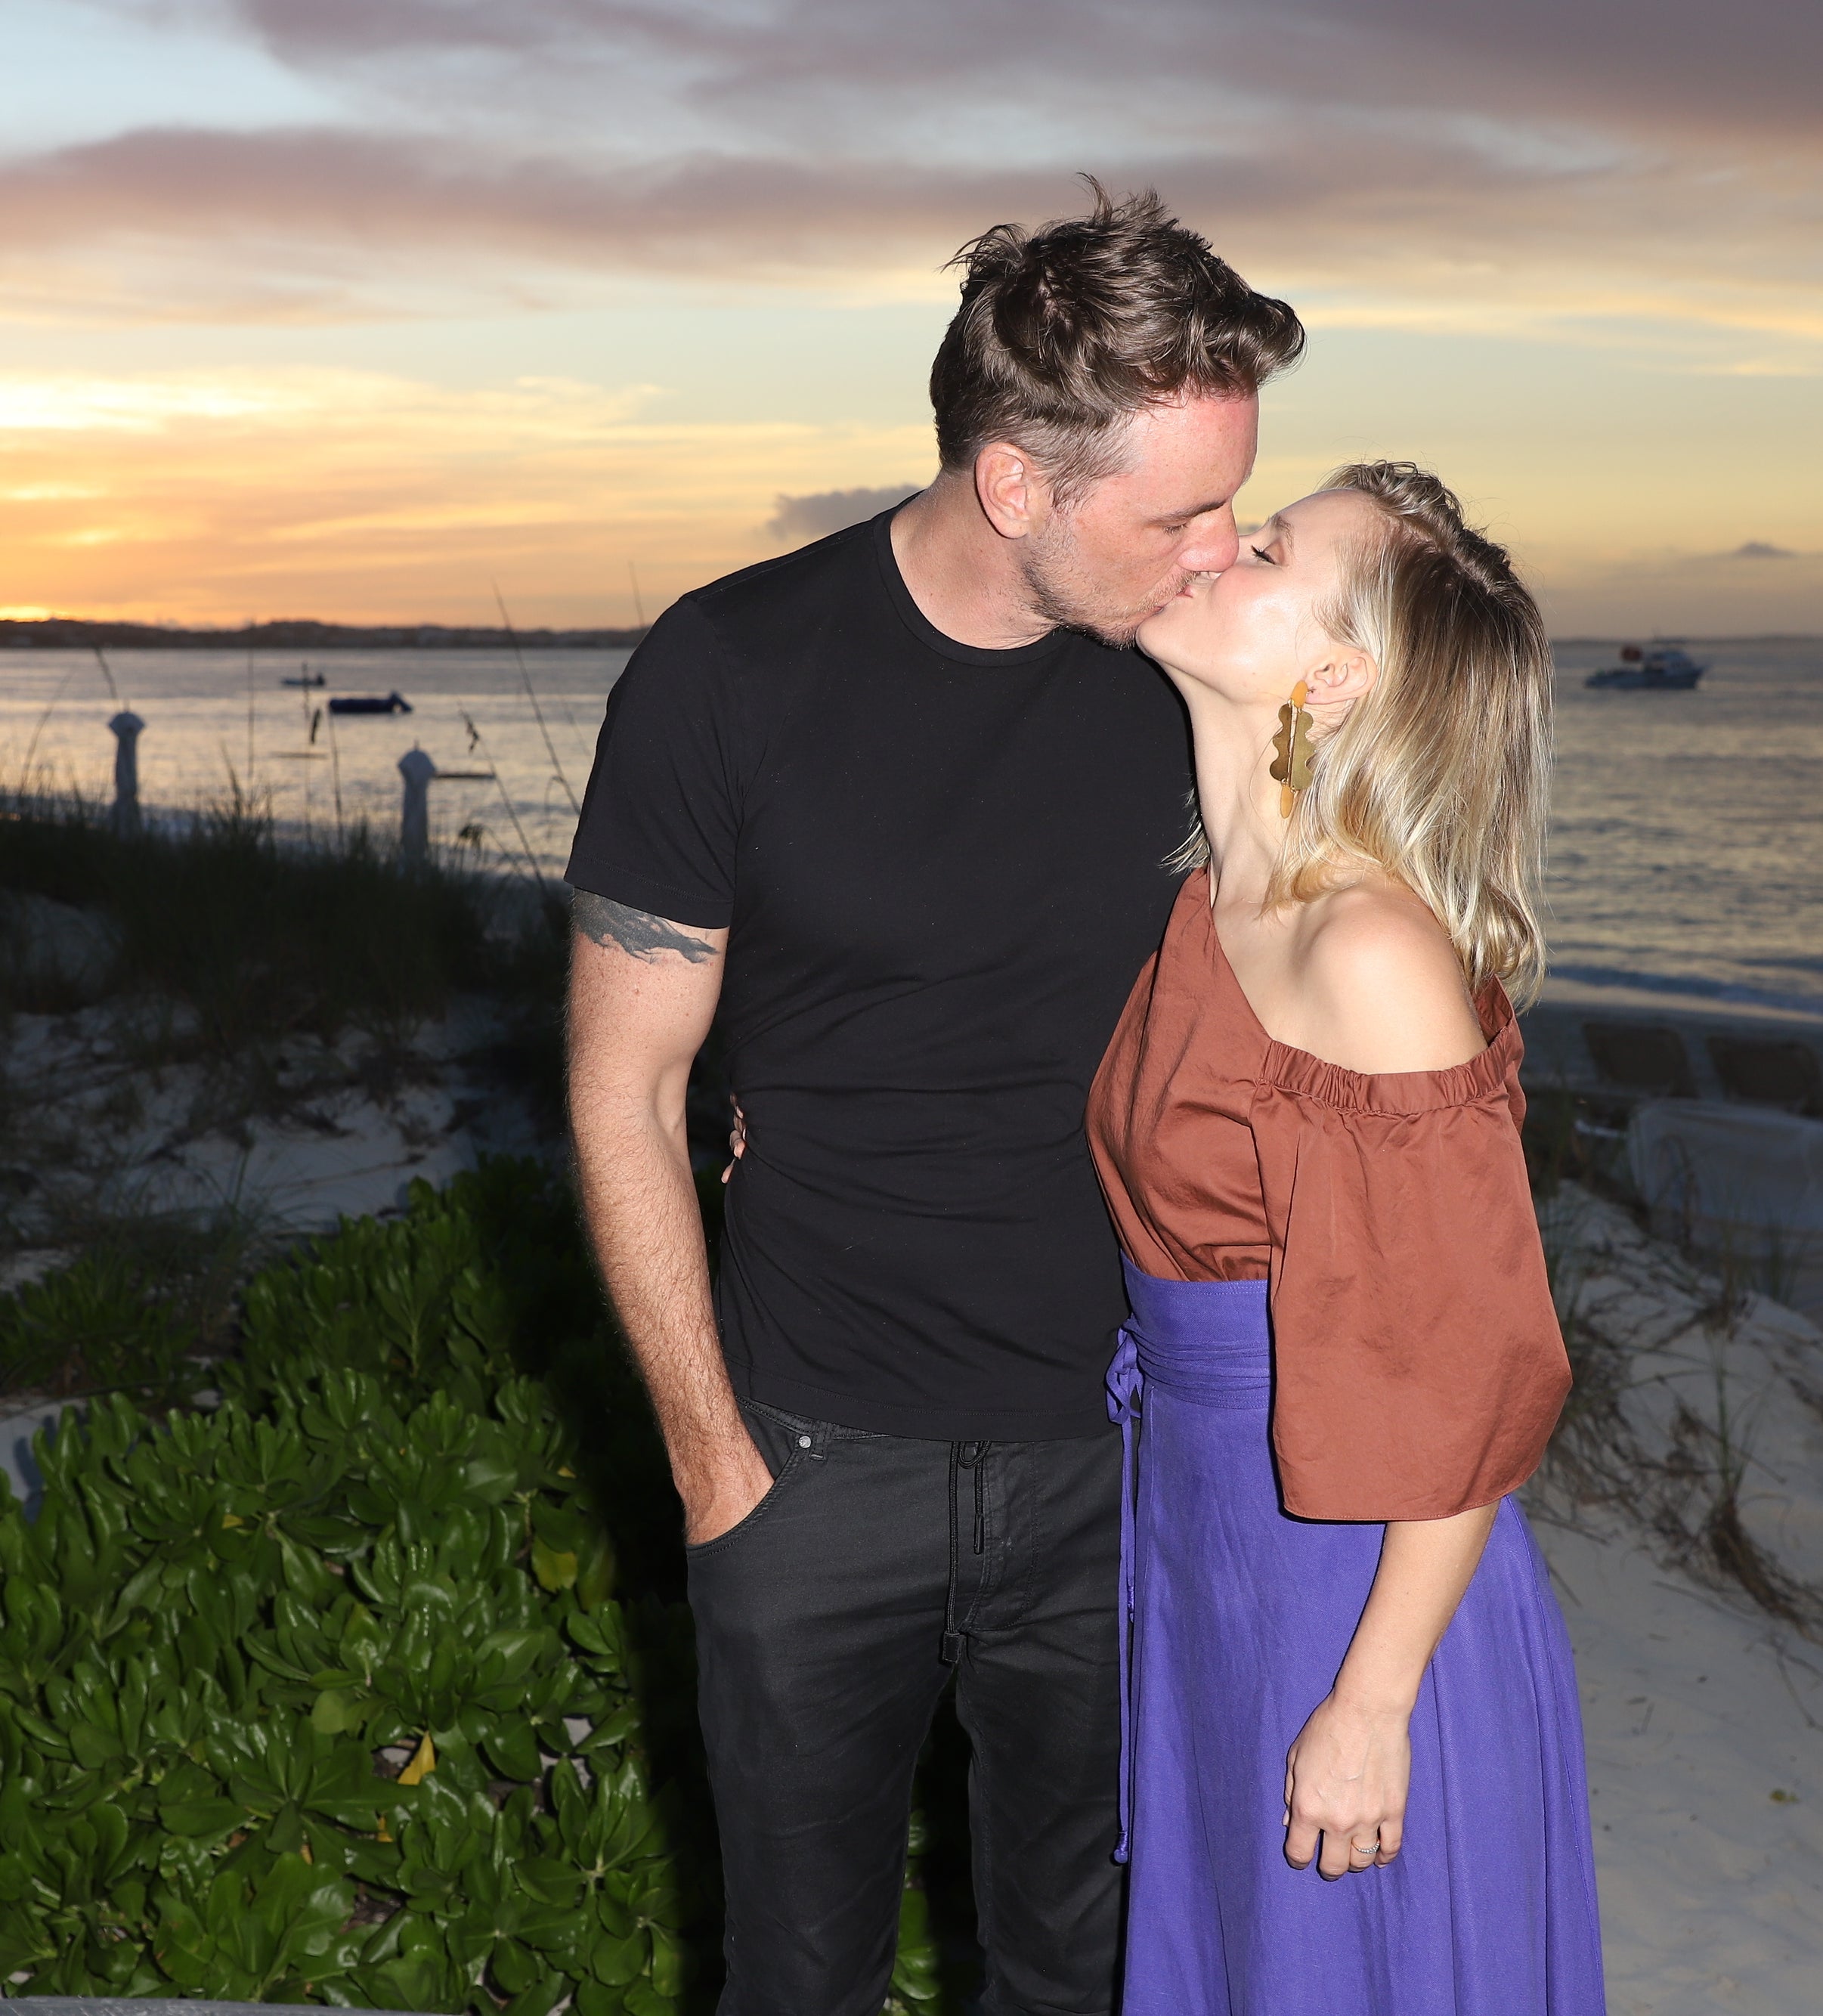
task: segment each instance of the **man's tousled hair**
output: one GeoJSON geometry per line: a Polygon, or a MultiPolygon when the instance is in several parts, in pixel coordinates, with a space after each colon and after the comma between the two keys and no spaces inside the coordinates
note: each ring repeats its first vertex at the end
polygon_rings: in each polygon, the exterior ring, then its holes
{"type": "Polygon", "coordinates": [[[951,263],[963,269],[962,303],[938,350],[929,383],[942,467],[965,470],[992,441],[1007,439],[1027,450],[1044,470],[1060,503],[1122,466],[1124,422],[1145,408],[1188,396],[1244,397],[1301,355],[1305,332],[1289,305],[1253,290],[1199,236],[1170,217],[1158,193],[1149,189],[1115,201],[1093,177],[1085,177],[1095,200],[1089,216],[1048,223],[1033,232],[1012,223],[996,225],[962,248],[951,263]]]}

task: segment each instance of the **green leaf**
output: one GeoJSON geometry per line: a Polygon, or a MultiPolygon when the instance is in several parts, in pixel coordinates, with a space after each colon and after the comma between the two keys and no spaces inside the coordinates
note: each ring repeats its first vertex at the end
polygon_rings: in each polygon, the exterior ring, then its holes
{"type": "Polygon", "coordinates": [[[660,1993],[647,1982],[639,1982],[630,1988],[624,1999],[624,2007],[629,2016],[675,2016],[675,2004],[671,1998],[660,1993]]]}
{"type": "Polygon", "coordinates": [[[246,1809],[237,1802],[225,1798],[186,1800],[160,1805],[158,1814],[162,1824],[175,1834],[200,1838],[224,1836],[246,1820],[246,1809]]]}
{"type": "Polygon", "coordinates": [[[510,1719],[497,1724],[484,1737],[482,1747],[487,1756],[503,1777],[529,1783],[540,1778],[543,1767],[535,1732],[528,1723],[510,1719]]]}
{"type": "Polygon", "coordinates": [[[347,1687],[329,1687],[318,1693],[311,1708],[311,1720],[313,1728],[322,1735],[334,1736],[358,1729],[374,1712],[377,1705],[371,1698],[347,1687]]]}
{"type": "Polygon", "coordinates": [[[674,1933],[655,1927],[652,1931],[653,1953],[651,1977],[652,1986],[660,1994],[674,1996],[681,1992],[685,1975],[685,1957],[681,1942],[674,1933]]]}
{"type": "Polygon", "coordinates": [[[577,1580],[578,1562],[575,1552],[552,1550],[541,1536],[534,1535],[531,1546],[531,1559],[534,1571],[541,1586],[549,1592],[571,1588],[577,1580]]]}
{"type": "Polygon", "coordinates": [[[574,1586],[577,1600],[585,1610],[592,1610],[605,1602],[613,1593],[617,1575],[617,1562],[614,1545],[604,1532],[597,1531],[591,1534],[581,1553],[581,1567],[574,1586]]]}
{"type": "Polygon", "coordinates": [[[583,1875],[574,1862],[546,1856],[526,1858],[517,1862],[515,1870],[521,1888],[534,1900],[569,1911],[576,1908],[582,1891],[583,1875]]]}
{"type": "Polygon", "coordinates": [[[542,1964],[536,1956],[516,1939],[502,1939],[494,1947],[489,1967],[501,1991],[509,1996],[516,1995],[542,1978],[542,1964]]]}
{"type": "Polygon", "coordinates": [[[84,1769],[95,1770],[125,1753],[118,1737],[90,1722],[81,1721],[74,1723],[69,1730],[69,1744],[77,1761],[84,1769]]]}
{"type": "Polygon", "coordinates": [[[12,1718],[20,1733],[52,1756],[62,1758],[70,1754],[70,1745],[61,1732],[18,1704],[12,1706],[12,1718]]]}
{"type": "Polygon", "coordinates": [[[490,1503],[501,1503],[511,1496],[517,1483],[519,1465],[511,1457],[482,1454],[470,1460],[465,1467],[465,1480],[470,1492],[480,1501],[490,1503]]]}
{"type": "Polygon", "coordinates": [[[646,1972],[649,1956],[649,1944],[644,1930],[636,1929],[620,1939],[606,1934],[592,1943],[588,1953],[589,1968],[596,1980],[609,1987],[628,1984],[646,1972]]]}
{"type": "Polygon", "coordinates": [[[538,1981],[513,1996],[501,2013],[501,2016],[547,2016],[562,1998],[567,1985],[561,1975],[549,1975],[538,1981]]]}

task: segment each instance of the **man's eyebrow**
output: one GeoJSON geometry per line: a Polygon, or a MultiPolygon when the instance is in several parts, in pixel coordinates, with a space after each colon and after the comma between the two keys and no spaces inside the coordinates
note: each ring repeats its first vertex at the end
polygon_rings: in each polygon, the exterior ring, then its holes
{"type": "Polygon", "coordinates": [[[1232,501],[1231,497],[1224,495],[1212,500],[1198,504],[1187,509],[1161,513],[1156,522],[1161,524],[1186,524],[1192,519],[1221,509],[1232,501]]]}

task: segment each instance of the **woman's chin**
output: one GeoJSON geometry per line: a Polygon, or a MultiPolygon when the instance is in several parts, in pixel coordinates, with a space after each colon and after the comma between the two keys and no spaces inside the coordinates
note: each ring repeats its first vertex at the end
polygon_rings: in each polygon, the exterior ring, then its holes
{"type": "Polygon", "coordinates": [[[1186,660],[1206,654],[1197,651],[1193,632],[1198,627],[1196,605],[1188,596],[1179,594],[1141,624],[1134,640],[1139,650],[1168,668],[1181,668],[1186,660]]]}
{"type": "Polygon", "coordinates": [[[1142,622],[1134,639],[1138,649],[1147,655],[1163,663],[1174,633],[1181,635],[1181,619],[1185,604],[1178,597],[1142,622]]]}

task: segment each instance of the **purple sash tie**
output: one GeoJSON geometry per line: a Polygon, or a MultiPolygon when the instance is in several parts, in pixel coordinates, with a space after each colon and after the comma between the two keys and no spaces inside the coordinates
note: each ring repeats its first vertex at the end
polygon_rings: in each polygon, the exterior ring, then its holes
{"type": "Polygon", "coordinates": [[[1123,1443],[1120,1556],[1121,1593],[1119,1618],[1119,1668],[1120,1711],[1118,1798],[1119,1834],[1113,1860],[1124,1866],[1130,1857],[1131,1809],[1131,1667],[1135,1604],[1134,1563],[1135,1492],[1134,1424],[1139,1411],[1143,1385],[1135,1338],[1131,1328],[1123,1326],[1117,1335],[1116,1352],[1105,1379],[1109,1419],[1120,1426],[1123,1443]]]}
{"type": "Polygon", "coordinates": [[[1134,1430],[1149,1386],[1198,1406],[1265,1412],[1270,1408],[1271,1376],[1267,1283],[1264,1280],[1180,1282],[1149,1276],[1123,1259],[1132,1316],[1120,1330],[1105,1382],[1109,1417],[1121,1430],[1123,1442],[1120,1634],[1120,1737],[1116,1863],[1127,1863],[1131,1852],[1132,1809],[1133,1640],[1136,1610],[1136,1545],[1137,1476],[1134,1430]]]}

